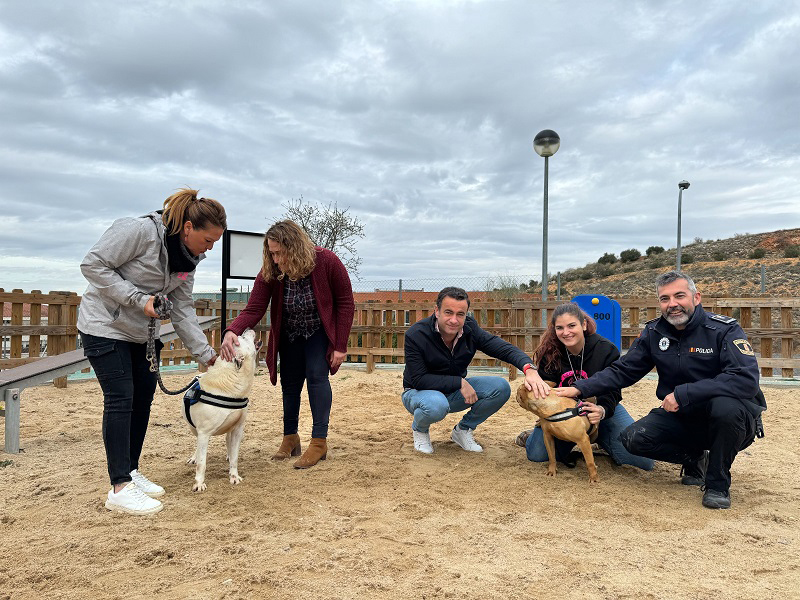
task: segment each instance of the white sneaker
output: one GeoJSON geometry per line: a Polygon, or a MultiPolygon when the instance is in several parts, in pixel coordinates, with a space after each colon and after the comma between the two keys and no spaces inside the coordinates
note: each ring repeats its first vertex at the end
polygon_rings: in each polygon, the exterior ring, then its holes
{"type": "Polygon", "coordinates": [[[470,429],[462,430],[456,425],[451,433],[451,437],[452,441],[465,450],[473,452],[482,452],[483,448],[474,440],[472,432],[475,431],[470,429]]]}
{"type": "Polygon", "coordinates": [[[412,429],[412,431],[414,442],[414,447],[416,451],[427,454],[432,454],[434,451],[430,439],[429,432],[419,432],[412,429]]]}
{"type": "Polygon", "coordinates": [[[156,513],[162,510],[163,506],[161,502],[148,496],[131,481],[121,490],[115,494],[113,487],[108,494],[108,498],[105,503],[105,507],[112,511],[118,511],[136,515],[147,515],[156,513]]]}
{"type": "Polygon", "coordinates": [[[152,482],[145,476],[136,470],[130,472],[133,483],[143,492],[152,498],[163,496],[165,492],[164,488],[152,482]]]}

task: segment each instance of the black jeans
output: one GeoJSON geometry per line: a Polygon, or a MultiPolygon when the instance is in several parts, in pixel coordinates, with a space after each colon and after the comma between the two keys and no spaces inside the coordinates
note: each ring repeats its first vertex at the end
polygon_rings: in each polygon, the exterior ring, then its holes
{"type": "MultiPolygon", "coordinates": [[[[157,378],[156,374],[149,370],[150,363],[146,359],[146,344],[139,344],[81,333],[84,352],[94,370],[104,395],[104,404],[102,432],[106,453],[109,477],[112,485],[124,483],[131,481],[130,471],[137,469],[149,419],[157,378]]],[[[158,358],[163,344],[156,339],[156,353],[158,358]]]]}
{"type": "Polygon", "coordinates": [[[681,464],[705,451],[709,449],[709,461],[705,481],[706,488],[718,491],[728,491],[731,483],[730,469],[737,453],[750,445],[755,438],[755,419],[744,404],[735,399],[726,397],[714,397],[684,411],[672,413],[660,408],[654,409],[646,416],[627,427],[620,435],[620,439],[627,450],[633,454],[672,463],[681,464]]]}
{"type": "Polygon", "coordinates": [[[306,381],[313,421],[312,438],[327,438],[329,419],[332,402],[332,392],[329,379],[329,365],[326,357],[328,345],[328,339],[322,327],[307,339],[301,337],[290,342],[285,334],[281,335],[279,350],[280,364],[280,376],[283,400],[284,435],[296,434],[298,430],[301,390],[306,381]]]}

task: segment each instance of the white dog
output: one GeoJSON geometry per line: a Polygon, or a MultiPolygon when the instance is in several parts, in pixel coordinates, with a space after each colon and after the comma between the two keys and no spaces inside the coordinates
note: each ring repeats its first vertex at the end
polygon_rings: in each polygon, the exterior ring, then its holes
{"type": "Polygon", "coordinates": [[[231,484],[239,484],[242,480],[238,473],[238,459],[239,447],[242,440],[247,412],[247,398],[253,383],[261,341],[255,341],[255,331],[247,330],[238,338],[239,342],[233,361],[226,361],[220,357],[184,396],[183,415],[197,439],[196,451],[186,462],[197,466],[193,491],[200,492],[207,490],[205,482],[206,458],[210,436],[226,434],[226,440],[231,484]]]}

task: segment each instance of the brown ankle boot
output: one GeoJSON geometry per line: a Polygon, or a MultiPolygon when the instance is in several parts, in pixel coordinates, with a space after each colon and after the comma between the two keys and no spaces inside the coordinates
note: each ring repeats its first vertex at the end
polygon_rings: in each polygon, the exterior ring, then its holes
{"type": "Polygon", "coordinates": [[[294,434],[290,435],[285,435],[279,448],[276,453],[272,456],[272,460],[284,460],[292,456],[299,456],[302,450],[300,438],[298,434],[294,434]]]}
{"type": "Polygon", "coordinates": [[[307,449],[298,461],[294,463],[294,468],[303,469],[311,467],[315,465],[321,460],[325,460],[327,455],[327,444],[325,438],[312,438],[310,443],[307,449]]]}

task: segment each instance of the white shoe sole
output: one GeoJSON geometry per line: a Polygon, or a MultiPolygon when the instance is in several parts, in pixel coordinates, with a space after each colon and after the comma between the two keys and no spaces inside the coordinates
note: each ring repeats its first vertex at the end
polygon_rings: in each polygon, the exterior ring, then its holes
{"type": "Polygon", "coordinates": [[[427,449],[419,448],[415,446],[414,448],[416,452],[422,453],[428,455],[433,454],[433,448],[427,449]]]}
{"type": "Polygon", "coordinates": [[[137,510],[128,508],[117,504],[108,500],[104,503],[106,508],[111,511],[121,512],[129,514],[143,516],[157,513],[163,509],[163,504],[159,503],[158,506],[154,507],[151,509],[141,509],[137,510]]]}
{"type": "Polygon", "coordinates": [[[138,488],[144,493],[150,497],[153,498],[157,498],[161,497],[165,495],[165,490],[162,489],[161,491],[157,492],[150,492],[146,491],[141,488],[138,488]]]}

